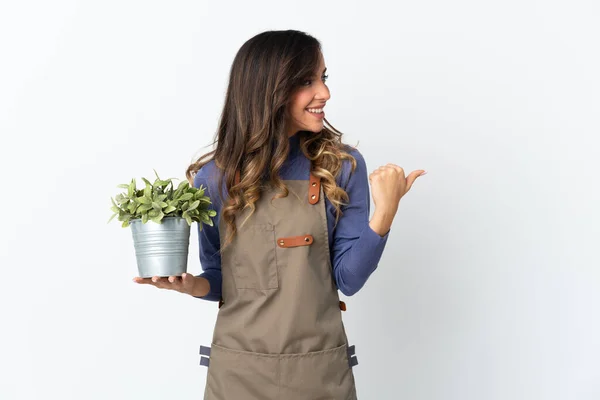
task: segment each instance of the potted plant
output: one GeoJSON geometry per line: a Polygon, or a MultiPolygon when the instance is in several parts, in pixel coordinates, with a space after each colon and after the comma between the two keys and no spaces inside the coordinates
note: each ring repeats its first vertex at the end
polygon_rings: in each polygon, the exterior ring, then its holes
{"type": "Polygon", "coordinates": [[[131,226],[139,276],[145,278],[156,276],[180,276],[187,271],[187,262],[191,223],[197,222],[202,230],[202,224],[213,225],[212,219],[217,212],[209,208],[211,202],[203,187],[197,188],[191,186],[187,180],[182,181],[175,190],[172,178],[161,180],[155,170],[156,178],[154,184],[142,177],[146,187],[137,190],[135,178],[128,184],[121,184],[116,187],[126,189],[126,192],[117,194],[115,198],[111,197],[113,214],[108,221],[112,221],[116,216],[124,228],[131,226]]]}

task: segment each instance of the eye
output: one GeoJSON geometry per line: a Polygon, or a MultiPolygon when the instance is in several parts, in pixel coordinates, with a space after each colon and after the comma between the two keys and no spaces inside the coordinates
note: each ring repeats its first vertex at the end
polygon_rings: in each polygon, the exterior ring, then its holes
{"type": "MultiPolygon", "coordinates": [[[[302,84],[304,85],[302,86],[310,86],[310,85],[312,82],[312,80],[308,79],[306,80],[304,80],[302,84]]],[[[328,80],[328,75],[323,75],[322,78],[323,82],[326,82],[327,78],[328,80]]]]}

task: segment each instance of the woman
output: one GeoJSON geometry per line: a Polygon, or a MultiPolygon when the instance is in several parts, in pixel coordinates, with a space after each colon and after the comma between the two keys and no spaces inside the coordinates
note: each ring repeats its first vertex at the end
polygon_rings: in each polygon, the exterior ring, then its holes
{"type": "Polygon", "coordinates": [[[140,279],[135,281],[178,291],[203,299],[219,302],[219,310],[211,347],[201,347],[202,363],[208,367],[205,399],[287,399],[357,399],[352,366],[357,364],[353,346],[349,346],[341,316],[345,306],[339,299],[338,290],[349,296],[357,292],[376,268],[384,248],[401,198],[425,171],[418,170],[405,177],[403,169],[392,164],[380,167],[368,176],[364,159],[358,151],[341,143],[341,133],[332,127],[324,117],[324,107],[330,98],[325,63],[319,41],[302,31],[265,31],[244,43],[233,61],[224,107],[215,141],[217,148],[190,165],[186,173],[188,180],[196,187],[204,186],[217,213],[215,226],[199,226],[200,257],[203,273],[198,276],[140,279]],[[375,208],[373,217],[369,220],[369,180],[375,208]]]}

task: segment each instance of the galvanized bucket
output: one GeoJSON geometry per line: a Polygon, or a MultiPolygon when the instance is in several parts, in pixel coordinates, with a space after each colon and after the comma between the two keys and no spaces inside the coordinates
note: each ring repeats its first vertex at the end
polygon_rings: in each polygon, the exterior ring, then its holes
{"type": "Polygon", "coordinates": [[[145,278],[156,276],[162,277],[173,276],[180,276],[187,271],[187,265],[190,231],[190,226],[183,217],[164,217],[160,225],[150,220],[144,225],[140,219],[131,220],[130,223],[134,244],[139,276],[145,278]]]}

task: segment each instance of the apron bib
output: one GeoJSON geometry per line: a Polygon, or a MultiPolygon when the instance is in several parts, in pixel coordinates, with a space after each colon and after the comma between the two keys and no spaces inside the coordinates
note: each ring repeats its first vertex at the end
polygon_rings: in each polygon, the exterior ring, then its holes
{"type": "MultiPolygon", "coordinates": [[[[353,345],[349,347],[341,315],[346,306],[340,300],[333,278],[328,239],[328,230],[325,203],[320,181],[311,172],[309,180],[284,180],[290,192],[285,198],[273,198],[276,193],[273,189],[264,189],[253,216],[247,210],[236,217],[237,232],[232,243],[221,253],[222,295],[211,347],[201,346],[201,364],[208,367],[204,400],[356,400],[356,391],[352,367],[357,364],[353,345]]],[[[221,242],[225,239],[226,225],[220,222],[221,242]]]]}

